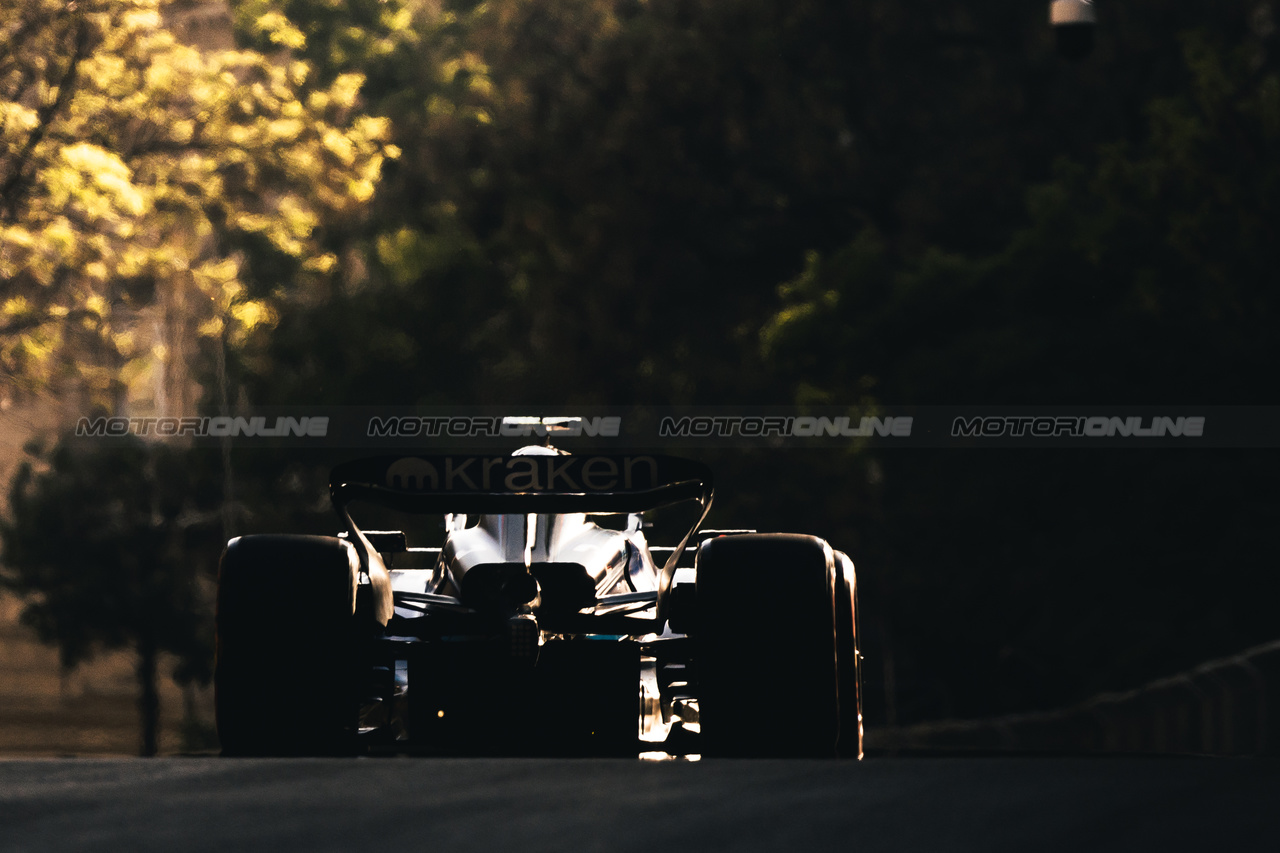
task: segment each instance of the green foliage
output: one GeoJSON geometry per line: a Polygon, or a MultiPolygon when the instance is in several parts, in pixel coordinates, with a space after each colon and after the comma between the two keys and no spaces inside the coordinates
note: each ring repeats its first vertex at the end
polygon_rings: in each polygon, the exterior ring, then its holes
{"type": "Polygon", "coordinates": [[[412,25],[415,3],[397,0],[233,0],[231,4],[237,42],[265,54],[286,50],[317,68],[319,78],[325,85],[341,73],[357,70],[373,79],[375,90],[383,91],[390,83],[386,75],[398,74],[396,66],[412,61],[412,53],[419,43],[418,33],[412,25]]]}
{"type": "MultiPolygon", "coordinates": [[[[1049,178],[1050,162],[1061,153],[1090,156],[1099,139],[1135,136],[1139,104],[1184,85],[1185,69],[1169,34],[1194,19],[1211,22],[1217,32],[1237,27],[1246,3],[1232,1],[1196,18],[1145,0],[1128,5],[1100,47],[1099,60],[1071,76],[1056,62],[1041,7],[927,1],[908,13],[898,3],[739,2],[728,7],[654,1],[305,3],[280,0],[235,3],[241,38],[257,39],[282,21],[306,37],[294,51],[319,67],[321,80],[358,68],[369,73],[368,109],[390,119],[394,141],[406,153],[388,172],[362,234],[346,234],[347,246],[372,260],[370,279],[356,300],[339,293],[320,306],[350,319],[350,328],[378,328],[377,335],[352,336],[342,355],[348,377],[342,393],[300,333],[277,336],[279,359],[326,376],[333,393],[396,399],[725,401],[787,397],[792,378],[762,370],[756,331],[769,320],[776,284],[800,274],[806,250],[829,255],[863,225],[876,229],[895,269],[937,246],[941,258],[996,253],[1020,224],[1027,177],[1049,178]],[[394,339],[398,344],[368,360],[366,340],[394,339]]],[[[243,377],[258,394],[269,392],[253,372],[243,377]]]]}
{"type": "Polygon", "coordinates": [[[1266,385],[1256,368],[1275,355],[1271,327],[1275,318],[1274,272],[1279,262],[1275,232],[1280,78],[1272,68],[1251,66],[1246,49],[1229,51],[1193,34],[1184,41],[1192,85],[1187,95],[1152,100],[1146,140],[1103,146],[1092,166],[1061,160],[1052,182],[1033,187],[1028,194],[1029,222],[999,251],[986,256],[953,255],[936,249],[896,256],[876,229],[868,228],[850,245],[824,258],[811,256],[803,275],[779,290],[783,306],[762,331],[761,346],[778,369],[838,400],[872,383],[890,400],[934,404],[946,402],[1139,403],[1189,397],[1204,402],[1255,402],[1266,385]]]}
{"type": "MultiPolygon", "coordinates": [[[[828,257],[859,227],[875,228],[895,269],[911,267],[933,247],[955,263],[998,252],[1018,225],[1027,176],[1044,179],[1056,154],[1090,155],[1099,138],[1134,138],[1139,103],[1184,87],[1186,73],[1168,33],[1194,19],[1233,35],[1248,4],[1234,0],[1190,17],[1141,0],[1115,13],[1095,63],[1070,76],[1053,57],[1041,8],[929,1],[908,14],[892,3],[748,2],[722,8],[667,0],[469,3],[240,0],[232,4],[239,38],[247,47],[305,61],[315,70],[303,88],[364,74],[363,107],[388,120],[388,136],[405,155],[386,170],[370,216],[320,234],[319,252],[343,260],[343,274],[287,305],[269,351],[232,365],[233,378],[259,399],[305,400],[318,390],[333,400],[772,399],[788,397],[795,378],[762,369],[756,333],[772,313],[775,283],[797,276],[809,249],[828,257]],[[316,348],[307,330],[325,327],[327,347],[316,348]],[[277,364],[289,364],[297,384],[281,384],[277,364]]],[[[263,258],[264,241],[241,244],[264,278],[294,282],[298,264],[263,258]]],[[[862,369],[826,390],[832,399],[875,372],[862,369]]],[[[930,343],[917,359],[926,375],[940,344],[930,343]]],[[[966,277],[990,281],[990,262],[966,277]]],[[[914,385],[956,385],[924,376],[914,385]]],[[[904,303],[907,312],[931,297],[904,303]]]]}
{"type": "Polygon", "coordinates": [[[384,159],[396,152],[385,144],[386,122],[358,114],[359,74],[340,75],[321,87],[307,84],[311,69],[302,62],[275,63],[263,54],[246,51],[205,53],[177,42],[164,27],[160,0],[63,3],[52,0],[29,0],[6,6],[4,27],[13,34],[0,57],[0,273],[6,284],[0,307],[0,360],[8,374],[34,388],[50,382],[69,367],[100,392],[116,393],[130,362],[157,358],[151,338],[138,329],[138,311],[159,305],[205,336],[226,336],[234,346],[256,328],[273,324],[281,298],[312,285],[335,268],[339,259],[321,249],[322,225],[336,217],[352,218],[371,196],[384,159]],[[289,282],[264,285],[251,267],[266,254],[290,270],[289,282]]]}
{"type": "MultiPolygon", "coordinates": [[[[844,87],[805,45],[833,13],[819,3],[788,9],[765,1],[729,9],[589,0],[551,4],[513,2],[410,5],[414,49],[383,54],[366,90],[370,111],[387,116],[402,157],[386,175],[369,229],[352,241],[373,261],[373,279],[354,306],[339,295],[329,303],[360,327],[371,324],[408,345],[395,348],[399,362],[373,359],[353,346],[346,354],[350,391],[359,398],[396,369],[395,399],[685,398],[698,394],[726,394],[739,383],[739,359],[754,360],[748,332],[780,273],[791,272],[802,238],[836,229],[830,192],[848,172],[840,94],[844,87]],[[813,73],[819,78],[796,92],[791,83],[813,73]],[[582,359],[582,352],[608,353],[608,358],[582,359]],[[389,321],[382,300],[399,308],[389,321]]],[[[264,15],[281,14],[308,39],[300,51],[331,75],[351,67],[353,53],[335,46],[335,25],[328,4],[238,3],[242,36],[264,15]]],[[[279,356],[318,376],[309,363],[323,358],[282,329],[279,356]]],[[[372,40],[390,37],[390,25],[353,8],[344,19],[372,40]]],[[[386,4],[393,17],[407,8],[386,4]]]]}

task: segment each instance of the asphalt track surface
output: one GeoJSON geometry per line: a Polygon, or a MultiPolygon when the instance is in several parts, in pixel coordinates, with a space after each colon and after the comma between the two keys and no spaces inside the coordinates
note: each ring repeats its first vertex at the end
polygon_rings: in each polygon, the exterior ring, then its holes
{"type": "Polygon", "coordinates": [[[406,851],[765,851],[1275,851],[1280,850],[1280,764],[1271,761],[1207,759],[885,758],[854,762],[725,761],[662,763],[582,760],[422,759],[273,760],[176,758],[172,759],[69,759],[0,761],[0,850],[9,851],[406,851]]]}

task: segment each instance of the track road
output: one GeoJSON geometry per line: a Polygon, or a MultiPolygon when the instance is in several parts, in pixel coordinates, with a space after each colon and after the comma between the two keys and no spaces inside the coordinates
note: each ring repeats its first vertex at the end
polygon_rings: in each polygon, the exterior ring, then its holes
{"type": "Polygon", "coordinates": [[[855,762],[726,761],[683,762],[463,759],[251,760],[176,757],[171,759],[65,759],[0,761],[0,851],[270,851],[554,851],[887,851],[1036,851],[1280,851],[1280,764],[1265,761],[1200,759],[884,758],[855,762]]]}

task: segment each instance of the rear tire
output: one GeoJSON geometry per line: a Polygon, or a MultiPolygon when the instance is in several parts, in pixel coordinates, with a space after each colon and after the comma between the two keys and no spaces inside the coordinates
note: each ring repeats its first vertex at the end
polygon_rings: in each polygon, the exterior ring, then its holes
{"type": "Polygon", "coordinates": [[[694,637],[698,683],[699,715],[703,754],[714,757],[835,757],[840,726],[836,639],[837,566],[830,546],[820,538],[791,534],[746,534],[711,538],[700,545],[696,565],[697,623],[694,637]]]}
{"type": "Polygon", "coordinates": [[[224,755],[251,756],[286,755],[337,755],[354,753],[357,733],[359,640],[354,608],[358,563],[352,545],[335,537],[263,535],[239,537],[228,544],[220,564],[217,609],[217,657],[215,669],[215,701],[218,732],[224,755]]]}

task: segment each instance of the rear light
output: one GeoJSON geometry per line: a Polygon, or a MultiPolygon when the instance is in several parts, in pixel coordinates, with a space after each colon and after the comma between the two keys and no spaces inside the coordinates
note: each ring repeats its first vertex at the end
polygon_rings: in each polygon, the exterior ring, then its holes
{"type": "Polygon", "coordinates": [[[508,620],[508,633],[510,654],[513,659],[533,661],[537,657],[540,632],[535,618],[527,614],[517,614],[508,620]]]}

